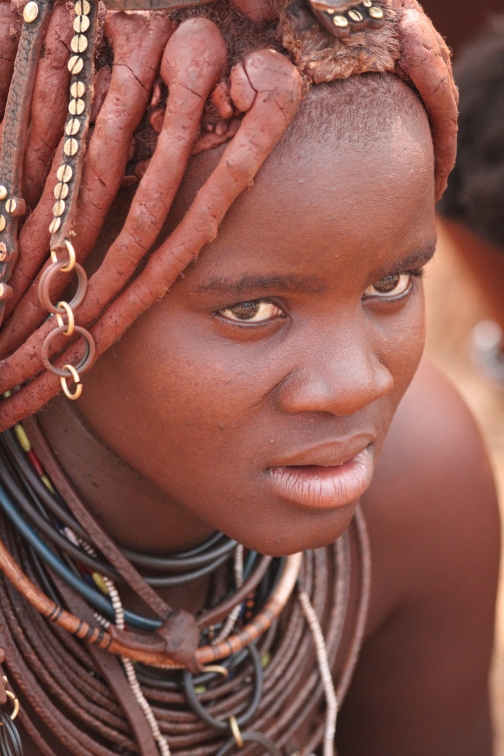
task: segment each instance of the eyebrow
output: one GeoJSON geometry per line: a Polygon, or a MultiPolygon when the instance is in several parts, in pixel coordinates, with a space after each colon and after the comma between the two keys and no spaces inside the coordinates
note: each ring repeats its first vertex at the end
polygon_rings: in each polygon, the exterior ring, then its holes
{"type": "Polygon", "coordinates": [[[233,294],[240,295],[258,292],[267,293],[271,291],[286,292],[321,293],[325,287],[325,281],[320,277],[290,275],[281,276],[266,276],[246,274],[236,282],[227,278],[215,278],[206,284],[196,287],[197,294],[209,291],[226,294],[233,294]]]}
{"type": "Polygon", "coordinates": [[[437,244],[437,236],[433,236],[427,243],[416,249],[394,265],[383,266],[377,269],[373,272],[373,276],[377,281],[388,275],[393,275],[410,270],[414,270],[417,268],[421,268],[431,260],[435,252],[437,244]]]}
{"type": "MultiPolygon", "coordinates": [[[[267,293],[272,291],[277,292],[283,292],[317,294],[322,293],[326,287],[326,282],[321,277],[292,275],[278,276],[268,276],[245,274],[238,280],[234,280],[224,277],[217,277],[195,288],[196,293],[210,292],[240,296],[260,292],[267,293]]],[[[433,257],[436,248],[437,238],[433,237],[422,247],[412,252],[394,265],[388,265],[374,271],[375,280],[407,270],[422,267],[433,257]]]]}

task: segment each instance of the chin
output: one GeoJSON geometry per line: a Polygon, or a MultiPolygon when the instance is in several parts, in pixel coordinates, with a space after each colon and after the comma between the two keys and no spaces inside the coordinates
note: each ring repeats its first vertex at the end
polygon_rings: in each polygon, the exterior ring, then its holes
{"type": "Polygon", "coordinates": [[[336,510],[322,512],[313,510],[299,518],[295,518],[289,523],[278,523],[277,527],[269,525],[267,534],[262,535],[259,531],[240,538],[235,535],[230,536],[241,542],[247,548],[272,557],[283,557],[307,550],[325,547],[335,542],[349,526],[357,508],[359,500],[336,510]],[[272,538],[271,534],[272,530],[281,536],[272,538]]]}

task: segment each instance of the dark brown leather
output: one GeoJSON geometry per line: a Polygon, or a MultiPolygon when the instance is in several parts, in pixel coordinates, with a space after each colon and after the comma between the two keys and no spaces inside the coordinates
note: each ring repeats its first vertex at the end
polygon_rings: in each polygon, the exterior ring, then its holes
{"type": "Polygon", "coordinates": [[[180,609],[170,615],[159,629],[154,633],[165,641],[165,653],[172,659],[181,664],[191,672],[195,673],[202,670],[195,657],[195,653],[199,643],[200,633],[194,617],[187,611],[180,609]]]}
{"type": "MultiPolygon", "coordinates": [[[[140,756],[160,756],[154,739],[144,715],[132,692],[124,672],[117,658],[108,652],[90,645],[88,649],[106,681],[116,697],[130,725],[133,735],[138,746],[140,756]]],[[[70,587],[53,574],[52,577],[69,610],[92,625],[96,624],[93,612],[80,596],[73,591],[70,587]]]]}
{"type": "MultiPolygon", "coordinates": [[[[0,214],[5,220],[5,227],[0,236],[0,242],[6,245],[7,257],[0,265],[0,281],[5,282],[0,295],[0,323],[3,317],[5,302],[12,292],[6,284],[10,277],[18,255],[18,216],[8,212],[8,200],[21,198],[23,161],[28,135],[27,124],[30,118],[30,109],[37,65],[52,7],[52,1],[45,2],[40,2],[38,16],[30,23],[23,23],[17,54],[4,117],[1,149],[0,168],[1,183],[7,190],[7,194],[0,202],[0,214]]],[[[25,204],[17,202],[18,208],[25,204]]]]}
{"type": "Polygon", "coordinates": [[[179,610],[173,612],[170,616],[157,631],[149,635],[137,633],[120,629],[112,625],[109,628],[109,633],[113,639],[134,650],[144,650],[166,654],[175,662],[193,672],[201,671],[201,667],[197,661],[195,655],[199,642],[200,632],[193,616],[185,610],[179,610]]]}
{"type": "Polygon", "coordinates": [[[133,650],[147,650],[154,653],[164,653],[166,646],[166,642],[163,638],[153,634],[148,635],[120,629],[112,624],[109,629],[110,636],[124,646],[133,650]]]}

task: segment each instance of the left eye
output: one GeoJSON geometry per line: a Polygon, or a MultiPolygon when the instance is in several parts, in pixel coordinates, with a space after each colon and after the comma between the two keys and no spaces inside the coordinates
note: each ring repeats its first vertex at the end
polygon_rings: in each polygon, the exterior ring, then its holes
{"type": "Polygon", "coordinates": [[[262,300],[255,300],[257,301],[243,302],[228,308],[219,311],[218,315],[231,321],[236,322],[259,323],[274,319],[283,315],[282,310],[273,303],[262,300]]]}
{"type": "Polygon", "coordinates": [[[367,288],[364,293],[364,297],[394,298],[404,294],[409,288],[411,280],[411,274],[394,274],[385,277],[367,288]]]}

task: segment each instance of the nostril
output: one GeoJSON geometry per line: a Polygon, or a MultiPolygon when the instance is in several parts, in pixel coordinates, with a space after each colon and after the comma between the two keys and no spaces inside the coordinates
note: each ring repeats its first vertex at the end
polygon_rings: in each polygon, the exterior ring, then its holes
{"type": "Polygon", "coordinates": [[[278,400],[282,410],[290,413],[305,412],[324,412],[339,416],[347,416],[355,413],[392,392],[394,385],[393,375],[375,356],[370,360],[365,356],[363,360],[338,360],[336,365],[322,364],[320,368],[300,369],[293,373],[283,382],[278,391],[278,400]]]}

